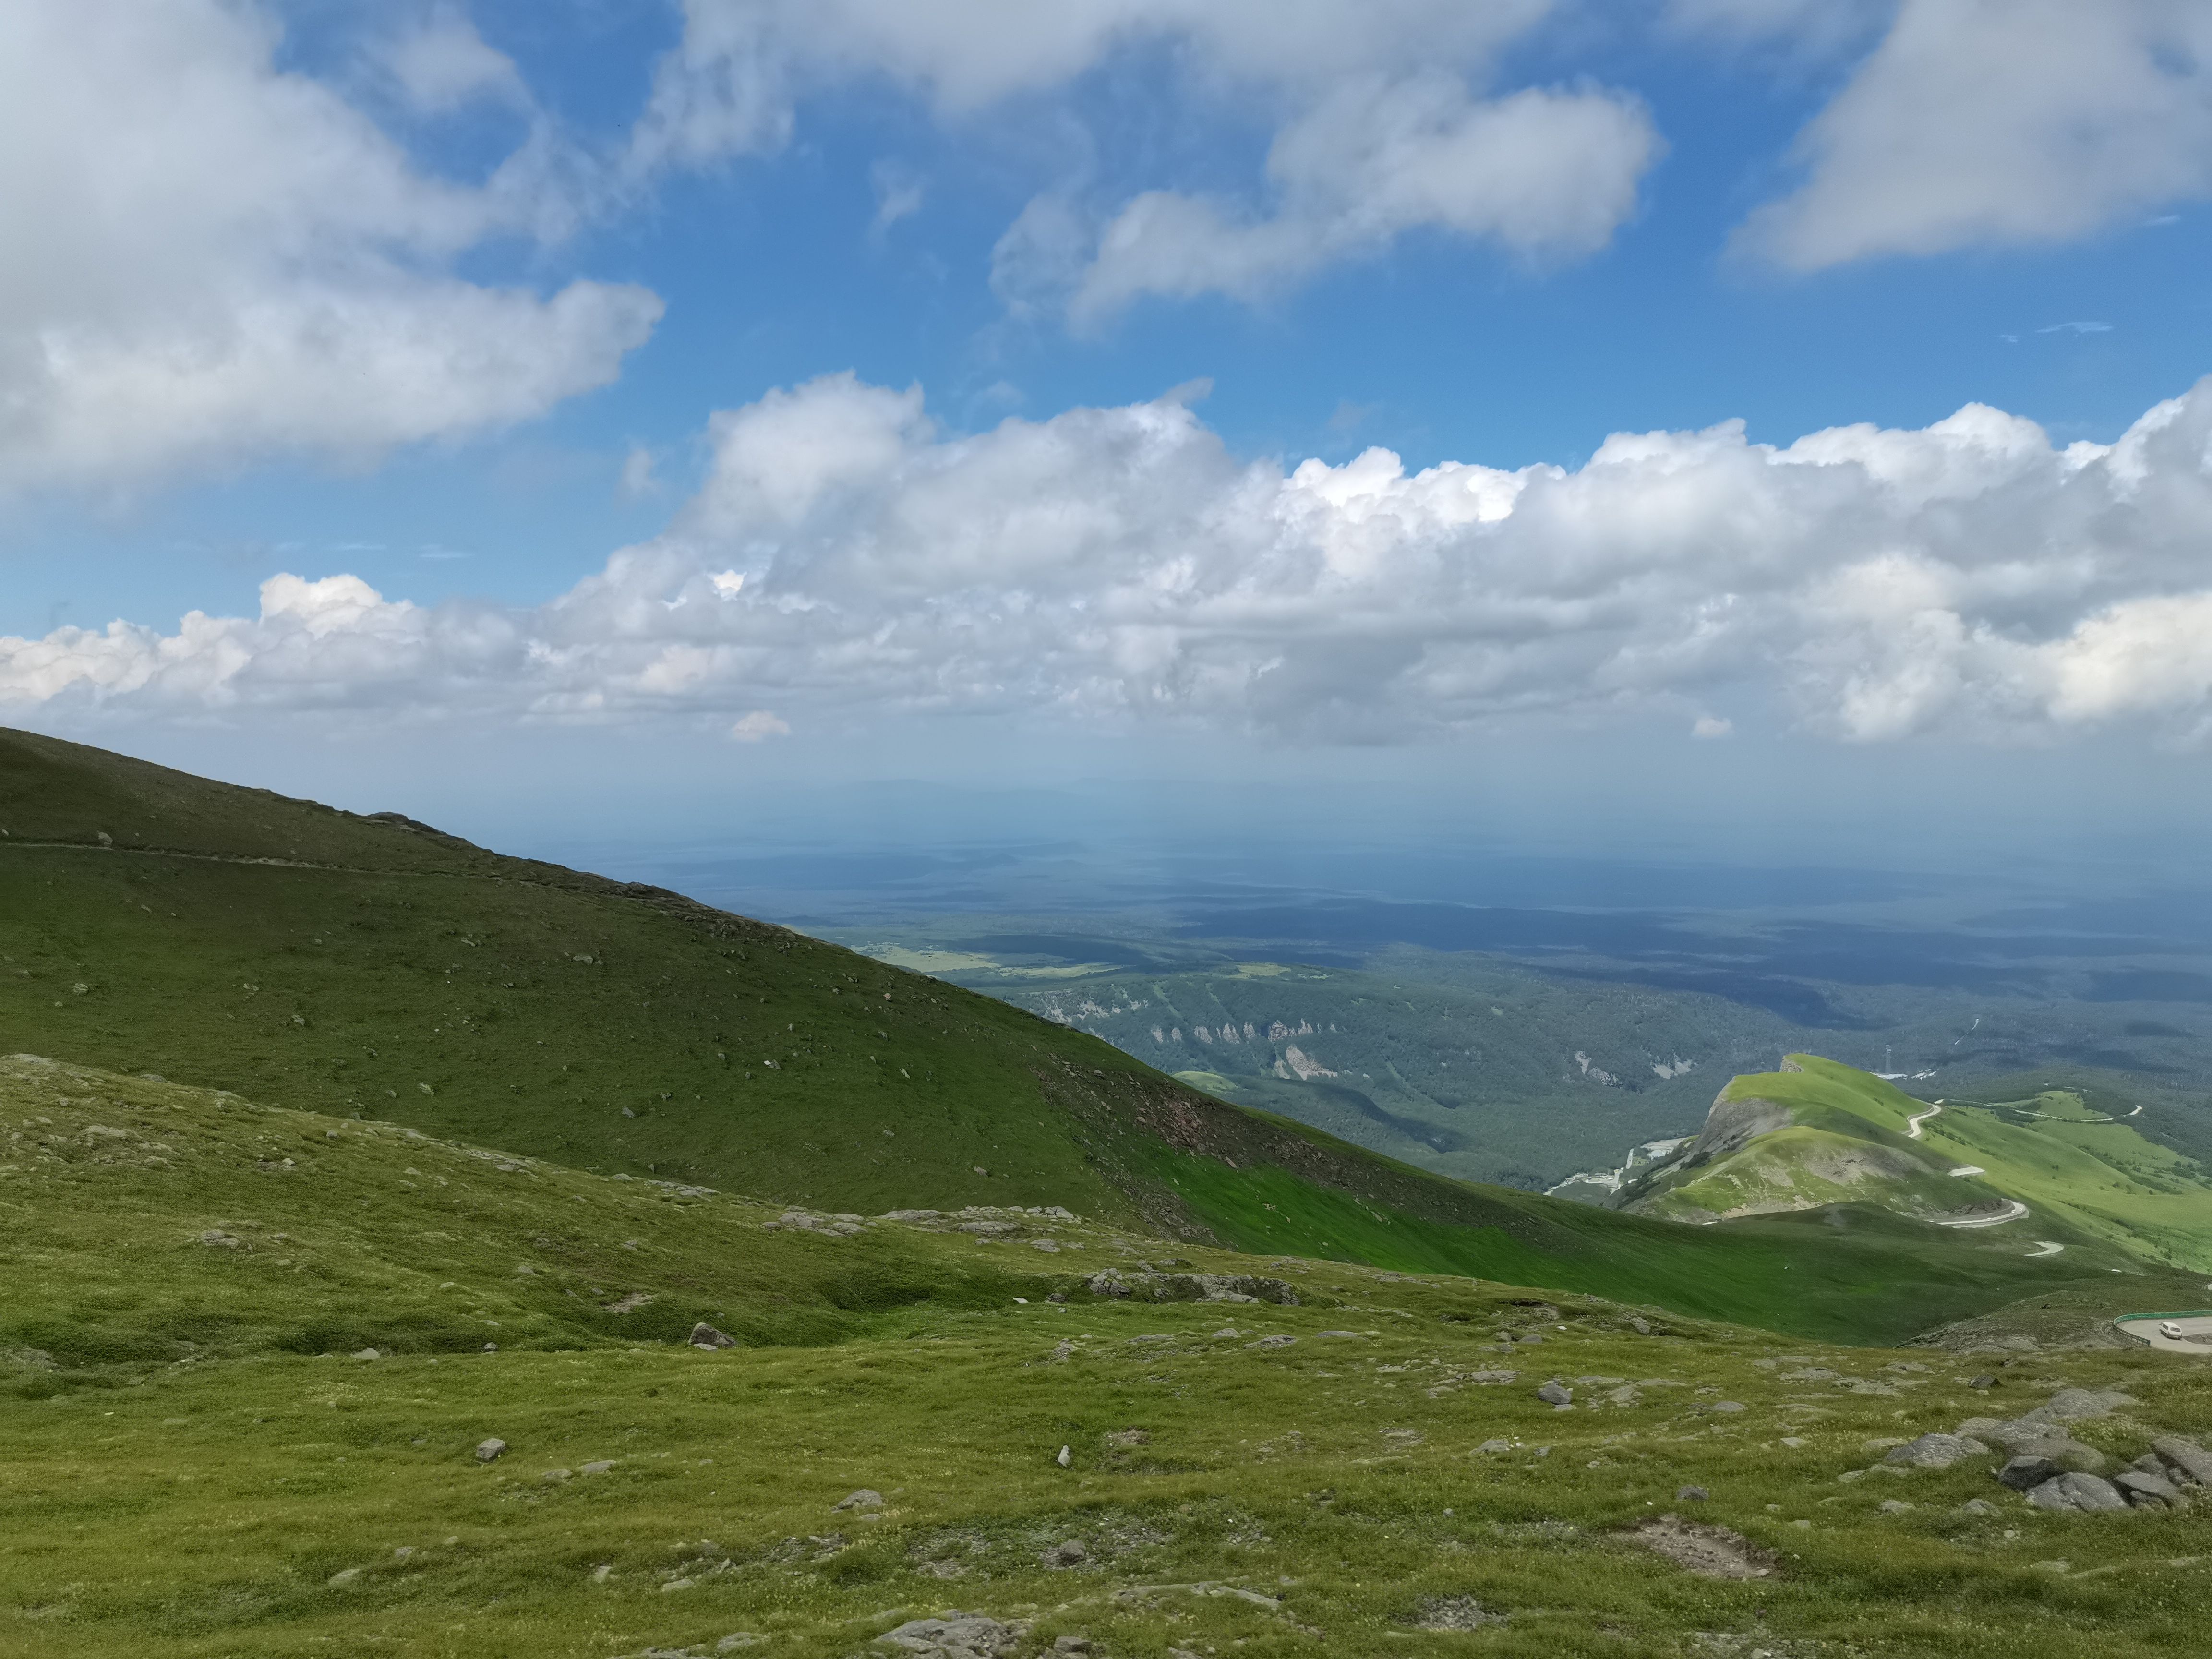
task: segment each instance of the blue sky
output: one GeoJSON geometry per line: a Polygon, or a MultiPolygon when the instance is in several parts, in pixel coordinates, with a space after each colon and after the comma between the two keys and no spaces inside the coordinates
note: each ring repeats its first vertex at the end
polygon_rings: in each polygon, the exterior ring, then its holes
{"type": "Polygon", "coordinates": [[[1277,771],[1357,746],[1380,787],[1503,746],[1552,756],[1560,781],[1590,765],[1754,775],[1778,750],[1888,748],[1896,775],[1942,775],[1953,753],[2025,754],[2017,778],[2196,768],[2212,703],[2211,429],[2212,307],[2212,21],[2181,0],[1650,1],[954,3],[736,0],[94,7],[32,0],[0,23],[0,125],[13,127],[0,223],[29,257],[0,289],[1,719],[151,752],[306,777],[352,744],[387,792],[416,771],[391,745],[479,754],[526,793],[613,749],[743,782],[1046,768],[1113,776],[1277,771]]]}

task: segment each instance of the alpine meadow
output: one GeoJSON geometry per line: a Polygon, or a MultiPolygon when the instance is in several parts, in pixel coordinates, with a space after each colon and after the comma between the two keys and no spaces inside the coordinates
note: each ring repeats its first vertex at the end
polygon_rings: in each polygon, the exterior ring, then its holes
{"type": "Polygon", "coordinates": [[[2212,8],[2203,0],[6,0],[0,6],[0,1659],[2197,1659],[2212,1643],[2212,8]]]}

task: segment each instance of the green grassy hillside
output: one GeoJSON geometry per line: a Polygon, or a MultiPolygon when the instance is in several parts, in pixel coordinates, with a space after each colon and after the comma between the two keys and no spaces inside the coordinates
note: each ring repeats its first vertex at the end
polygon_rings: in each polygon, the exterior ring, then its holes
{"type": "Polygon", "coordinates": [[[1183,1239],[1577,1289],[1844,1340],[1890,1340],[2097,1271],[2092,1262],[2021,1262],[2016,1253],[1864,1214],[1816,1229],[1759,1224],[1710,1232],[1441,1178],[1189,1089],[1096,1039],[974,994],[666,893],[490,854],[428,829],[218,785],[51,739],[0,734],[0,1030],[9,1048],[343,1117],[391,1121],[584,1170],[665,1179],[841,1211],[1048,1205],[1183,1239]]]}
{"type": "Polygon", "coordinates": [[[441,1659],[699,1659],[756,1649],[801,1659],[915,1651],[877,1638],[955,1609],[989,1619],[1015,1659],[1059,1652],[1197,1655],[1941,1653],[1948,1659],[2194,1652],[2201,1644],[2197,1515],[2047,1515],[1990,1481],[1988,1456],[1937,1470],[1883,1462],[1887,1448],[1978,1413],[2028,1411],[2063,1384],[2126,1390],[2124,1409],[2071,1425],[2090,1454],[2124,1462],[2158,1435],[2212,1431],[2212,1370],[2146,1350],[2026,1361],[1792,1341],[1598,1298],[1306,1260],[1183,1249],[1089,1218],[1016,1212],[843,1222],[670,1183],[595,1175],[408,1131],[46,1061],[0,1060],[0,1650],[27,1659],[241,1659],[380,1650],[441,1659]],[[1212,1272],[1291,1301],[1144,1300],[1212,1272]],[[684,1341],[699,1316],[739,1339],[713,1352],[684,1341]],[[1139,1293],[1116,1298],[1085,1288],[1108,1266],[1139,1293]],[[1559,1410],[1535,1391],[1556,1376],[1573,1397],[1559,1410]]]}
{"type": "Polygon", "coordinates": [[[2026,1206],[2027,1213],[1984,1230],[1993,1240],[2019,1238],[2024,1249],[2058,1243],[2078,1253],[2107,1252],[2192,1271],[2212,1270],[2212,1183],[2191,1159],[2143,1138],[2123,1118],[2092,1108],[2074,1092],[2055,1090],[2016,1101],[1925,1103],[1875,1077],[1814,1056],[1794,1055],[1793,1070],[1736,1078],[1722,1091],[1701,1140],[1627,1190],[1623,1199],[1636,1212],[1686,1220],[1772,1213],[1858,1200],[1923,1219],[1973,1222],[2026,1206]]]}

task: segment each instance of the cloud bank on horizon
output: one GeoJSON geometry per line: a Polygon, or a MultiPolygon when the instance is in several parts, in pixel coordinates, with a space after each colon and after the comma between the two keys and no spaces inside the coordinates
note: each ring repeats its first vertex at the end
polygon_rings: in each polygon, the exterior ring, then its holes
{"type": "Polygon", "coordinates": [[[2008,742],[2136,721],[2180,738],[2212,732],[2212,580],[2203,543],[2212,516],[2212,380],[2148,412],[2116,444],[2055,447],[2035,423],[1978,405],[1920,431],[1831,428],[1780,448],[1748,442],[1736,422],[1699,432],[1616,435],[1579,470],[1447,464],[1409,476],[1388,450],[1291,468],[1237,459],[1179,396],[951,435],[934,428],[921,395],[830,375],[714,417],[708,479],[665,531],[549,603],[531,609],[386,599],[354,575],[271,578],[257,618],[189,615],[173,635],[128,623],[0,641],[0,706],[76,703],[163,713],[334,711],[551,720],[716,718],[755,741],[854,711],[1046,712],[1109,721],[1180,720],[1326,740],[1395,741],[1538,714],[1674,713],[1701,736],[1725,735],[1729,711],[1780,704],[1806,728],[1840,740],[1885,741],[1934,732],[2008,742]]]}

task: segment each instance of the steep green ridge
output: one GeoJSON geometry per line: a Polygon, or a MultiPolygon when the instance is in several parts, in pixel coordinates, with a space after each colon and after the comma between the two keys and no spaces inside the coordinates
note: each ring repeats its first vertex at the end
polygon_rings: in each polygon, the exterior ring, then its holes
{"type": "Polygon", "coordinates": [[[1859,1200],[1925,1220],[1976,1224],[2026,1205],[2028,1214],[1974,1231],[2095,1249],[2191,1270],[2212,1269],[2212,1184],[2192,1161],[2138,1134],[2124,1119],[2087,1105],[2078,1094],[2056,1089],[2025,1099],[1978,1103],[1918,1101],[1873,1075],[1809,1055],[1796,1055],[1786,1071],[1736,1078],[1722,1092],[1698,1141],[1623,1192],[1626,1208],[1682,1220],[1765,1214],[1859,1200]]]}
{"type": "Polygon", "coordinates": [[[433,830],[218,785],[47,738],[0,735],[0,1027],[9,1048],[234,1091],[262,1103],[397,1123],[585,1169],[657,1177],[837,1210],[1050,1205],[1189,1240],[1412,1265],[1613,1294],[1844,1338],[1890,1340],[2079,1278],[2094,1262],[2021,1263],[2015,1252],[1929,1231],[1903,1240],[1869,1225],[1713,1234],[1439,1177],[1190,1090],[1097,1040],[993,1000],[665,892],[492,854],[433,830]]]}
{"type": "Polygon", "coordinates": [[[53,740],[6,733],[0,748],[0,1021],[14,1048],[234,1091],[268,1102],[443,1129],[567,1163],[679,1178],[784,1200],[879,1210],[915,1204],[1055,1203],[1167,1226],[1195,1223],[1114,1164],[1113,1149],[1135,1103],[1173,1099],[1188,1110],[1222,1110],[1102,1043],[978,996],[656,890],[493,854],[432,830],[219,785],[53,740]]]}
{"type": "Polygon", "coordinates": [[[842,1223],[682,1186],[605,1176],[342,1118],[45,1061],[0,1060],[0,1650],[25,1659],[264,1659],[362,1649],[449,1659],[701,1659],[758,1648],[795,1659],[913,1651],[876,1638],[956,1607],[1023,1632],[1008,1659],[1068,1651],[1322,1656],[1922,1652],[1976,1659],[2033,1650],[2053,1659],[2198,1650],[2203,1520],[2197,1514],[2046,1515],[1996,1486],[1985,1456],[1940,1470],[1883,1465],[1885,1448],[1981,1413],[2030,1410],[2061,1384],[2125,1390],[2124,1411],[2070,1425],[2094,1455],[2121,1464],[2159,1435],[2212,1432],[2212,1367],[2148,1350],[2002,1359],[1795,1342],[1595,1297],[1200,1249],[1162,1260],[1158,1241],[1083,1218],[1024,1213],[842,1223]],[[1144,1300],[1203,1286],[1173,1273],[1229,1274],[1283,1301],[1144,1300]],[[704,1352],[684,1341],[694,1315],[716,1317],[740,1345],[704,1352]],[[1119,1299],[1085,1288],[1108,1265],[1139,1293],[1119,1299]],[[1559,1411],[1536,1390],[1556,1375],[1574,1396],[1559,1411]]]}

